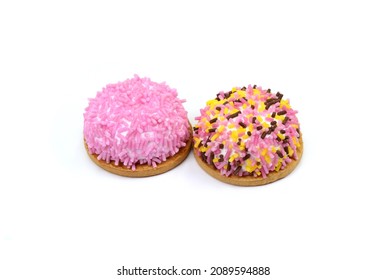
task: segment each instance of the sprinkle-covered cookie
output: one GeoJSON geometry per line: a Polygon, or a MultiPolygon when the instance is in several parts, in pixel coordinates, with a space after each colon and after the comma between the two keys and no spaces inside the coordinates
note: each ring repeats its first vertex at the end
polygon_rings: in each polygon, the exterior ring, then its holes
{"type": "Polygon", "coordinates": [[[299,123],[295,111],[281,93],[272,93],[270,89],[264,90],[260,87],[250,85],[242,88],[235,87],[230,91],[218,93],[215,99],[208,101],[204,109],[200,109],[200,116],[196,117],[197,124],[193,127],[194,147],[195,156],[202,167],[212,175],[221,180],[235,185],[262,185],[279,179],[290,173],[298,163],[302,154],[302,141],[299,123]]]}
{"type": "Polygon", "coordinates": [[[90,100],[84,114],[84,138],[86,147],[93,161],[108,171],[121,175],[133,177],[138,177],[155,175],[169,170],[185,159],[190,150],[192,134],[186,111],[182,104],[185,100],[180,100],[177,96],[177,91],[164,83],[156,83],[147,78],[141,78],[136,75],[132,79],[108,85],[99,92],[96,97],[90,100]]]}

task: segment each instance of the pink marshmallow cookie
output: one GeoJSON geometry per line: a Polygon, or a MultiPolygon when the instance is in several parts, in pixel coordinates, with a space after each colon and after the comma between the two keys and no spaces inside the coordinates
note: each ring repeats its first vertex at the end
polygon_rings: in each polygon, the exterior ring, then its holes
{"type": "Polygon", "coordinates": [[[146,164],[155,167],[178,152],[180,148],[185,146],[190,136],[190,125],[187,117],[187,113],[182,104],[185,100],[178,99],[176,90],[163,83],[156,83],[147,78],[141,78],[136,75],[131,79],[113,84],[109,84],[99,92],[95,98],[89,100],[89,104],[84,113],[84,138],[90,154],[98,154],[98,160],[102,160],[108,163],[112,162],[116,165],[123,165],[135,171],[137,164],[146,164]]]}

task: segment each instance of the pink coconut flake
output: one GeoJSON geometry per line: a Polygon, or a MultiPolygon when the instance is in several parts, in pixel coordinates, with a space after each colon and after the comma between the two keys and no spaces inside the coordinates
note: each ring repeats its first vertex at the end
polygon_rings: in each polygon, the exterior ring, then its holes
{"type": "Polygon", "coordinates": [[[95,98],[89,100],[89,104],[84,113],[84,138],[91,154],[97,154],[99,160],[121,164],[135,171],[136,164],[146,164],[153,167],[177,153],[181,147],[185,146],[186,142],[190,136],[189,131],[190,127],[186,111],[182,104],[186,101],[177,98],[177,91],[171,88],[165,83],[156,83],[147,78],[141,78],[136,75],[131,79],[113,84],[109,84],[98,93],[95,98]]]}

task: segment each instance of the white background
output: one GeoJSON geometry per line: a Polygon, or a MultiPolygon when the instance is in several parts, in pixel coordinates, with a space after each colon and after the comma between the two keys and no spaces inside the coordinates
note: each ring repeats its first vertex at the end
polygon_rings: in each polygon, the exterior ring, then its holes
{"type": "Polygon", "coordinates": [[[144,268],[170,267],[207,269],[207,274],[199,277],[172,277],[178,279],[256,279],[252,276],[215,277],[207,275],[211,266],[271,266],[271,275],[261,279],[387,279],[386,185],[384,178],[386,163],[386,30],[387,22],[382,1],[144,1],[0,1],[0,279],[167,279],[171,277],[133,277],[116,275],[118,268],[140,266],[144,268]],[[168,173],[151,178],[131,179],[109,174],[92,163],[85,152],[82,141],[83,112],[88,103],[104,85],[131,78],[136,73],[158,82],[164,81],[177,89],[192,122],[202,106],[219,91],[250,84],[257,84],[284,93],[298,111],[305,144],[304,156],[298,168],[285,179],[264,187],[242,188],[220,183],[202,171],[191,154],[183,164],[168,173]]]}

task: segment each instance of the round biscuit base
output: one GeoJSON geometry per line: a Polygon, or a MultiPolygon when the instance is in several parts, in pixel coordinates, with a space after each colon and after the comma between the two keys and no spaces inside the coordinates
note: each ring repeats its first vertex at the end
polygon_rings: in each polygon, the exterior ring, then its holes
{"type": "Polygon", "coordinates": [[[239,176],[231,175],[228,177],[221,174],[218,170],[213,168],[203,161],[200,156],[198,156],[197,150],[194,150],[194,156],[200,167],[210,175],[215,178],[225,183],[232,184],[232,185],[249,187],[252,186],[260,186],[271,183],[278,180],[283,178],[290,174],[296,167],[300,161],[302,157],[303,151],[303,144],[302,137],[300,137],[300,146],[297,150],[298,160],[293,160],[283,169],[278,171],[270,172],[266,178],[261,177],[247,176],[239,176]]]}
{"type": "Polygon", "coordinates": [[[146,164],[137,164],[135,171],[121,164],[115,166],[114,162],[107,163],[106,161],[97,159],[98,155],[90,153],[85,140],[84,139],[84,143],[87,153],[93,162],[103,169],[117,175],[129,177],[146,177],[158,175],[166,172],[176,167],[186,159],[189,154],[191,150],[192,142],[192,130],[190,130],[190,136],[185,146],[180,148],[178,152],[174,156],[168,157],[166,161],[159,163],[155,168],[146,164]]]}

